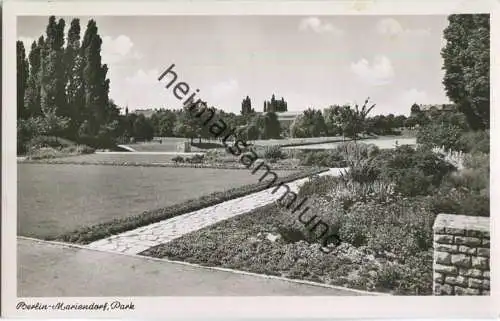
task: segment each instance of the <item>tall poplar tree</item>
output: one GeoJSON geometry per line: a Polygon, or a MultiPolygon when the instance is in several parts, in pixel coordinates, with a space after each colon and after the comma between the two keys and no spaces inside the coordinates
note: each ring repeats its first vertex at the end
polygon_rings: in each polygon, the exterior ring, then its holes
{"type": "Polygon", "coordinates": [[[24,100],[25,91],[26,91],[27,82],[29,75],[29,65],[26,56],[24,45],[22,41],[17,41],[16,45],[17,57],[17,119],[25,119],[29,117],[28,111],[25,107],[24,100]]]}
{"type": "Polygon", "coordinates": [[[38,38],[38,43],[34,41],[32,44],[29,56],[30,71],[26,89],[24,95],[24,104],[28,117],[41,116],[40,93],[41,90],[40,85],[40,77],[41,55],[41,50],[44,46],[44,37],[42,36],[38,38]]]}
{"type": "Polygon", "coordinates": [[[98,33],[96,22],[93,19],[88,22],[81,48],[81,53],[84,65],[83,70],[84,89],[85,123],[82,130],[86,135],[97,136],[102,128],[110,120],[109,97],[109,79],[106,78],[108,69],[106,64],[102,65],[101,60],[101,50],[102,40],[98,33]]]}
{"type": "Polygon", "coordinates": [[[66,82],[67,108],[67,114],[70,118],[68,133],[71,138],[76,138],[78,135],[78,130],[83,120],[83,113],[85,101],[85,89],[83,79],[83,58],[80,51],[80,20],[76,18],[71,21],[70,28],[68,32],[68,42],[65,50],[66,82]]]}
{"type": "Polygon", "coordinates": [[[64,31],[65,23],[62,18],[56,23],[55,17],[51,15],[46,31],[45,45],[41,49],[41,69],[40,73],[41,91],[41,108],[44,115],[50,114],[61,115],[66,115],[65,78],[64,52],[63,48],[64,42],[64,31]]]}

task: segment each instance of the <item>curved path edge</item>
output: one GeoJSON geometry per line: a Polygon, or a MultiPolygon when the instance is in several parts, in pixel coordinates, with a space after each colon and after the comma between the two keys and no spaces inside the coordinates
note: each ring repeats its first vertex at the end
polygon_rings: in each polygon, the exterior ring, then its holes
{"type": "MultiPolygon", "coordinates": [[[[138,259],[144,262],[162,262],[166,264],[189,267],[210,274],[210,272],[228,273],[238,275],[242,277],[251,277],[255,280],[264,279],[270,280],[272,282],[285,282],[300,286],[306,286],[332,290],[331,294],[327,295],[348,295],[387,296],[391,296],[391,294],[378,292],[372,292],[354,289],[310,281],[305,280],[293,279],[283,277],[261,274],[238,270],[218,267],[205,266],[186,262],[143,256],[137,254],[123,253],[100,249],[95,249],[82,245],[53,241],[46,241],[33,238],[18,236],[17,239],[26,242],[33,242],[48,246],[55,246],[65,248],[70,248],[102,253],[112,255],[119,255],[126,257],[138,259]],[[337,290],[339,294],[335,294],[337,290]]],[[[319,294],[323,296],[327,294],[319,294]]]]}

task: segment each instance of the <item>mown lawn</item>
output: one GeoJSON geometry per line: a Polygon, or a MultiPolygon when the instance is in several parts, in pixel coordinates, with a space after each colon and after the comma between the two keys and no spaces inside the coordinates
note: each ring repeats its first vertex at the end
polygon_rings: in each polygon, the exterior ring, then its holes
{"type": "Polygon", "coordinates": [[[139,163],[143,164],[162,163],[171,162],[176,155],[170,154],[138,154],[132,153],[125,152],[121,153],[99,153],[82,155],[66,157],[57,159],[58,162],[79,163],[89,163],[94,164],[98,162],[114,163],[121,164],[126,162],[131,163],[139,163]]]}
{"type": "MultiPolygon", "coordinates": [[[[376,145],[379,149],[391,149],[396,147],[396,141],[398,145],[416,145],[416,138],[396,136],[383,136],[373,139],[365,139],[358,141],[365,144],[372,144],[376,145]]],[[[322,143],[307,145],[297,146],[283,147],[286,149],[334,149],[342,143],[340,140],[339,142],[322,143]]]]}
{"type": "MultiPolygon", "coordinates": [[[[215,192],[258,182],[259,177],[246,170],[233,170],[186,168],[126,167],[122,166],[84,165],[18,164],[18,235],[40,238],[53,237],[84,226],[96,224],[123,217],[140,214],[145,211],[165,207],[215,192]]],[[[278,176],[283,177],[291,173],[277,171],[278,176]]]]}
{"type": "Polygon", "coordinates": [[[177,144],[190,140],[186,138],[179,138],[169,137],[167,138],[162,138],[162,143],[156,142],[156,141],[140,143],[130,144],[124,144],[130,147],[137,151],[156,151],[173,152],[177,151],[177,144]]]}
{"type": "MultiPolygon", "coordinates": [[[[132,144],[124,144],[130,147],[137,151],[146,152],[177,152],[177,144],[185,142],[191,142],[191,138],[166,137],[161,139],[161,143],[157,140],[149,142],[144,142],[132,144]]],[[[192,151],[203,151],[211,148],[211,146],[217,147],[217,145],[222,146],[218,140],[213,140],[201,139],[201,145],[197,138],[193,140],[191,148],[192,151]]]]}

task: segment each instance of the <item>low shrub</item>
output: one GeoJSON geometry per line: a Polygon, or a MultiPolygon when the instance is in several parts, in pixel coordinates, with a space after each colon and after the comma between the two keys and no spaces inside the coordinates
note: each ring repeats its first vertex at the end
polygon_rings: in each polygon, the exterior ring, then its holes
{"type": "Polygon", "coordinates": [[[265,147],[263,154],[263,158],[270,161],[274,163],[275,162],[282,159],[285,159],[287,156],[282,150],[280,146],[272,145],[273,146],[269,146],[265,147]]]}
{"type": "Polygon", "coordinates": [[[63,138],[52,136],[38,136],[34,137],[30,140],[29,145],[31,149],[36,149],[44,147],[58,148],[62,148],[74,146],[76,145],[75,143],[63,138]]]}
{"type": "Polygon", "coordinates": [[[358,246],[366,245],[380,255],[386,252],[394,253],[400,260],[404,261],[404,259],[418,252],[427,250],[432,247],[433,235],[432,226],[434,222],[435,215],[430,210],[430,206],[425,200],[415,199],[406,199],[400,197],[389,203],[380,203],[373,201],[369,201],[365,203],[359,202],[355,204],[343,215],[338,218],[340,224],[339,235],[342,240],[358,246]]]}
{"type": "Polygon", "coordinates": [[[374,161],[368,160],[363,160],[355,162],[349,162],[349,170],[341,174],[341,176],[345,182],[349,182],[349,181],[362,184],[371,184],[378,180],[380,176],[381,171],[376,165],[374,161]]]}
{"type": "Polygon", "coordinates": [[[489,155],[479,152],[472,154],[466,154],[463,163],[463,168],[448,175],[443,181],[440,187],[434,194],[432,199],[433,211],[437,213],[451,213],[476,216],[490,216],[490,203],[489,199],[490,189],[490,164],[489,155]]]}
{"type": "Polygon", "coordinates": [[[204,162],[204,155],[202,154],[196,154],[190,157],[186,157],[185,160],[187,162],[193,164],[199,164],[204,162]]]}
{"type": "Polygon", "coordinates": [[[303,166],[313,166],[336,167],[343,167],[347,166],[347,163],[342,155],[337,151],[333,150],[317,151],[312,150],[310,151],[303,151],[299,156],[299,164],[303,166]]]}
{"type": "Polygon", "coordinates": [[[417,134],[417,143],[431,148],[436,147],[443,147],[447,150],[451,150],[460,151],[463,147],[461,143],[461,139],[463,130],[458,126],[447,123],[438,123],[433,122],[421,127],[417,134]]]}
{"type": "Polygon", "coordinates": [[[446,150],[442,147],[440,148],[434,147],[432,150],[434,153],[442,155],[443,159],[447,162],[451,164],[458,169],[462,169],[464,166],[464,159],[466,154],[464,152],[460,151],[456,151],[446,150]]]}
{"type": "Polygon", "coordinates": [[[173,162],[178,163],[183,163],[185,161],[183,157],[179,155],[178,155],[172,158],[172,160],[173,162]]]}
{"type": "Polygon", "coordinates": [[[438,123],[434,122],[422,127],[421,127],[417,133],[417,143],[423,145],[430,147],[442,147],[446,150],[459,151],[470,153],[480,152],[489,153],[490,147],[489,131],[471,131],[465,130],[456,125],[447,123],[438,123]]]}
{"type": "Polygon", "coordinates": [[[473,153],[478,153],[476,152],[484,153],[488,153],[489,155],[490,149],[490,138],[489,131],[470,131],[462,134],[460,141],[461,146],[463,151],[473,153]]]}
{"type": "Polygon", "coordinates": [[[65,157],[84,154],[90,154],[95,152],[94,149],[84,145],[69,145],[62,147],[39,147],[40,145],[36,147],[32,146],[29,151],[27,158],[30,160],[49,160],[57,158],[65,157]]]}
{"type": "Polygon", "coordinates": [[[471,193],[470,191],[453,189],[451,190],[445,189],[447,190],[439,190],[435,195],[431,196],[430,202],[432,211],[437,214],[442,213],[489,217],[490,215],[490,199],[489,194],[475,193],[471,193]]]}
{"type": "MultiPolygon", "coordinates": [[[[403,264],[386,260],[377,264],[363,264],[357,275],[364,276],[366,285],[364,285],[376,290],[390,289],[391,294],[405,295],[432,295],[432,268],[433,256],[432,249],[428,251],[422,251],[409,258],[408,263],[403,264]]],[[[355,279],[349,282],[349,285],[355,285],[355,279]]]]}
{"type": "Polygon", "coordinates": [[[84,145],[74,145],[70,146],[64,147],[60,151],[64,154],[72,155],[91,154],[95,152],[95,149],[91,147],[84,145]]]}
{"type": "Polygon", "coordinates": [[[351,142],[340,143],[335,149],[336,152],[342,156],[344,160],[351,161],[356,161],[369,159],[374,157],[380,153],[380,149],[374,144],[368,144],[360,142],[356,142],[350,141],[351,142]]]}
{"type": "Polygon", "coordinates": [[[395,192],[406,196],[427,195],[432,193],[433,189],[439,186],[445,177],[450,173],[456,169],[455,167],[444,160],[443,156],[435,153],[431,149],[425,148],[419,148],[416,150],[409,146],[400,146],[393,150],[387,151],[383,151],[372,160],[372,165],[380,170],[380,179],[394,184],[395,192]]]}
{"type": "Polygon", "coordinates": [[[312,177],[308,180],[302,185],[300,186],[298,196],[302,198],[309,197],[316,195],[326,195],[333,191],[335,187],[339,184],[339,178],[333,176],[325,175],[324,176],[312,177]]]}
{"type": "MultiPolygon", "coordinates": [[[[283,215],[281,209],[274,205],[269,205],[255,210],[245,215],[237,216],[189,234],[165,244],[158,245],[140,253],[140,255],[184,261],[203,265],[218,266],[252,272],[317,282],[371,291],[391,292],[395,294],[408,294],[417,295],[432,294],[432,251],[420,251],[403,261],[388,257],[374,257],[374,252],[366,246],[355,247],[347,243],[342,243],[327,254],[320,251],[320,244],[308,242],[305,233],[290,226],[284,226],[281,220],[294,221],[297,216],[283,215]],[[274,241],[267,239],[265,235],[278,233],[281,237],[274,241]]],[[[396,239],[391,243],[397,243],[396,239]]]]}
{"type": "Polygon", "coordinates": [[[40,147],[35,149],[31,149],[28,155],[28,158],[32,160],[53,159],[61,156],[61,152],[58,149],[50,147],[40,147]]]}

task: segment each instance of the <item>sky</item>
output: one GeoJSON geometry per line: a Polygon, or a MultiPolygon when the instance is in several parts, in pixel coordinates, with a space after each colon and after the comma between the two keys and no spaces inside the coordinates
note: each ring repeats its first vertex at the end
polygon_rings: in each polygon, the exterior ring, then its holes
{"type": "MultiPolygon", "coordinates": [[[[248,16],[124,16],[62,17],[66,22],[66,33],[73,18],[79,18],[83,35],[88,19],[96,19],[99,34],[103,38],[102,59],[109,66],[110,96],[120,107],[128,106],[129,110],[152,108],[179,109],[183,103],[173,95],[173,86],[182,81],[188,84],[189,90],[186,97],[198,90],[196,94],[210,105],[231,112],[240,113],[242,99],[248,95],[255,111],[262,111],[264,100],[269,100],[274,93],[277,98],[285,97],[290,111],[299,111],[309,108],[322,109],[334,104],[363,103],[368,96],[375,105],[374,114],[409,114],[412,103],[431,104],[449,103],[442,84],[443,72],[440,51],[444,43],[442,33],[447,24],[447,17],[443,15],[385,16],[248,16]],[[173,77],[168,75],[159,83],[158,76],[173,64],[178,80],[168,89],[164,87],[173,77]]],[[[27,16],[18,18],[17,31],[18,37],[29,49],[33,40],[45,33],[48,17],[27,16]]]]}

